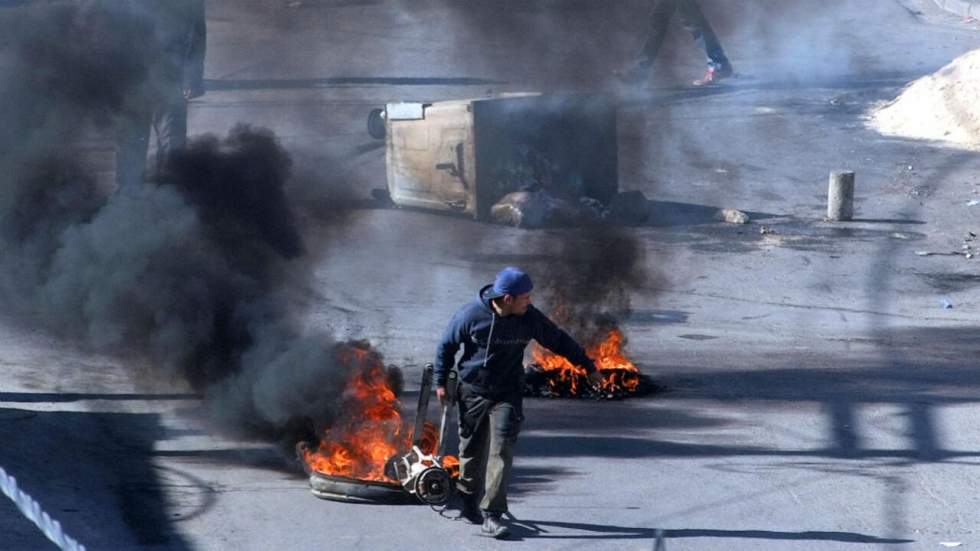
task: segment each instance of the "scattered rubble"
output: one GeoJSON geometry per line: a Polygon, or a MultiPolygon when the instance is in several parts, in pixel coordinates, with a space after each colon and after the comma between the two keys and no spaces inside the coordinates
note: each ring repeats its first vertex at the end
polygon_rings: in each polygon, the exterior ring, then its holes
{"type": "Polygon", "coordinates": [[[715,218],[729,224],[748,224],[750,220],[749,216],[745,212],[735,209],[724,208],[726,209],[721,209],[716,213],[715,218]]]}
{"type": "Polygon", "coordinates": [[[491,208],[491,218],[495,222],[516,227],[541,227],[545,225],[549,212],[552,208],[550,197],[543,192],[531,192],[522,191],[507,194],[491,208]]]}
{"type": "Polygon", "coordinates": [[[964,253],[958,251],[942,252],[932,251],[915,251],[916,256],[959,256],[964,253]]]}
{"type": "Polygon", "coordinates": [[[914,251],[915,255],[924,257],[929,256],[962,256],[967,259],[971,259],[975,257],[977,253],[972,244],[976,237],[976,234],[969,231],[963,239],[960,250],[948,251],[930,251],[920,250],[914,251]]]}
{"type": "Polygon", "coordinates": [[[641,191],[632,191],[621,193],[613,197],[608,206],[593,198],[582,196],[575,198],[554,195],[543,190],[519,191],[509,193],[491,207],[491,220],[496,223],[524,228],[536,228],[572,225],[588,225],[603,220],[617,224],[630,225],[640,225],[648,220],[650,213],[649,201],[641,191]]]}
{"type": "Polygon", "coordinates": [[[578,202],[580,207],[581,208],[585,209],[588,218],[595,219],[605,218],[609,213],[603,203],[593,198],[584,196],[579,198],[578,202]]]}

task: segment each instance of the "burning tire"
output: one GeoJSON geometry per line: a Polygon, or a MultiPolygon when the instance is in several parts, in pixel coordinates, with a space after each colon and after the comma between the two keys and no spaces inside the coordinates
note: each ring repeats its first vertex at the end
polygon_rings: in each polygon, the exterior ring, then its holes
{"type": "Polygon", "coordinates": [[[418,499],[406,492],[399,484],[349,479],[342,477],[325,475],[314,471],[309,478],[311,490],[314,496],[323,499],[351,503],[400,504],[418,504],[418,499]]]}
{"type": "Polygon", "coordinates": [[[303,457],[308,448],[308,443],[301,441],[296,444],[297,459],[308,475],[312,495],[322,499],[351,503],[400,504],[417,503],[416,499],[402,488],[400,484],[392,482],[353,479],[341,476],[329,475],[312,469],[303,461],[303,457]]]}

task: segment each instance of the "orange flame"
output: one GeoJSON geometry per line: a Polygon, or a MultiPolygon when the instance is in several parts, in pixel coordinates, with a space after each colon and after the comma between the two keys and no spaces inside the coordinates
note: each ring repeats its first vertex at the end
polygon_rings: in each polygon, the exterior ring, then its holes
{"type": "MultiPolygon", "coordinates": [[[[338,356],[341,363],[352,367],[351,375],[346,385],[341,410],[346,413],[325,430],[316,449],[303,446],[298,449],[308,468],[324,474],[368,481],[396,482],[385,475],[384,466],[388,459],[408,452],[411,447],[411,431],[402,420],[400,403],[379,355],[364,347],[342,347],[338,356]]],[[[421,446],[428,454],[434,451],[437,434],[433,424],[426,422],[421,446]]],[[[455,457],[445,456],[444,463],[458,462],[455,457]]]]}
{"type": "Polygon", "coordinates": [[[449,473],[450,477],[455,478],[459,477],[459,461],[457,457],[451,455],[447,455],[442,457],[442,467],[449,473]]]}
{"type": "MultiPolygon", "coordinates": [[[[628,394],[636,392],[640,384],[640,371],[625,355],[622,350],[624,338],[622,333],[617,327],[608,331],[605,338],[596,344],[587,348],[586,353],[594,362],[605,378],[601,388],[603,392],[628,394]]],[[[535,344],[532,350],[532,356],[535,363],[549,375],[548,382],[550,390],[560,395],[579,395],[581,386],[588,386],[587,374],[584,368],[571,364],[568,360],[535,344]]]]}

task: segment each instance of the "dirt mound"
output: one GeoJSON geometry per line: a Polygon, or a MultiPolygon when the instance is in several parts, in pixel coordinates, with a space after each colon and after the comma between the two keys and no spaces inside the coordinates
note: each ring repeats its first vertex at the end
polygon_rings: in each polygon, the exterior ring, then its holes
{"type": "Polygon", "coordinates": [[[942,141],[955,146],[973,150],[980,150],[980,104],[976,101],[980,94],[980,48],[967,53],[933,74],[914,81],[895,100],[875,107],[869,115],[869,126],[883,134],[908,138],[942,141]]]}

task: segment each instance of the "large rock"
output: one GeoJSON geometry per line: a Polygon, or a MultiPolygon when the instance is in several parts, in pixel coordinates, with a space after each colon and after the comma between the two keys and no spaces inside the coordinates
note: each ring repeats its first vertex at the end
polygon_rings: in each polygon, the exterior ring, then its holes
{"type": "Polygon", "coordinates": [[[749,216],[745,212],[735,209],[721,209],[716,213],[715,218],[726,223],[733,224],[748,224],[750,220],[749,216]]]}

